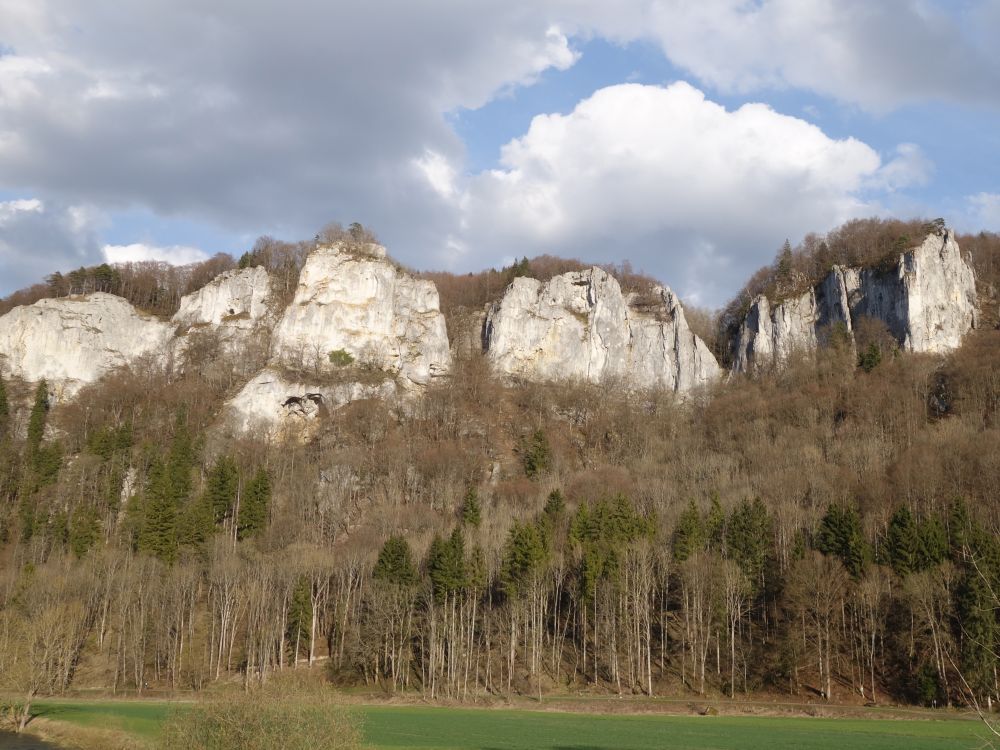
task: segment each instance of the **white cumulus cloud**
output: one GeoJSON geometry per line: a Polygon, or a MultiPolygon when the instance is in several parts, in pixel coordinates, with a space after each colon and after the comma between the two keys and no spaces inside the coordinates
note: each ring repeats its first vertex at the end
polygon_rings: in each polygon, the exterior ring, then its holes
{"type": "Polygon", "coordinates": [[[175,265],[184,265],[206,260],[210,256],[204,251],[195,247],[177,245],[167,246],[160,246],[143,243],[132,243],[125,245],[115,245],[107,244],[103,246],[102,250],[105,260],[110,263],[120,263],[146,261],[158,261],[165,262],[175,265]]]}
{"type": "Polygon", "coordinates": [[[600,89],[569,113],[535,116],[527,132],[502,148],[501,168],[475,175],[453,200],[465,227],[462,245],[491,251],[495,257],[550,252],[601,261],[627,259],[675,285],[680,293],[717,304],[760,264],[769,262],[785,237],[796,240],[809,230],[821,230],[870,210],[863,193],[870,182],[900,182],[916,179],[915,156],[905,148],[886,166],[873,148],[853,138],[833,139],[805,120],[781,114],[763,104],[747,104],[731,112],[687,83],[675,83],[666,87],[625,84],[600,89]]]}

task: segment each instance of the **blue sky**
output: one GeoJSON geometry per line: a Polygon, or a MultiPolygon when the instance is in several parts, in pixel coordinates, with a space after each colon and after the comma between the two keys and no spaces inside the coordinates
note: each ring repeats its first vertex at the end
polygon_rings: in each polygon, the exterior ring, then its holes
{"type": "Polygon", "coordinates": [[[412,267],[472,270],[546,252],[598,262],[631,261],[697,304],[719,306],[789,237],[793,242],[858,215],[943,216],[960,230],[1000,230],[1000,56],[994,42],[1000,29],[1000,0],[884,0],[723,0],[602,3],[586,0],[533,3],[452,0],[348,2],[239,3],[153,0],[127,7],[105,0],[83,5],[66,0],[0,0],[0,211],[0,295],[40,279],[48,272],[101,261],[156,258],[182,263],[220,251],[239,254],[261,234],[306,239],[328,220],[361,221],[374,228],[394,256],[412,267]]]}

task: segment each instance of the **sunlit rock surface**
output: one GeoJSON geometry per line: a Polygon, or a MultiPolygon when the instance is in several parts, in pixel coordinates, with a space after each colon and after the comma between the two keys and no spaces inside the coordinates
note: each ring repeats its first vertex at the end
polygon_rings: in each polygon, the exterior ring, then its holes
{"type": "Polygon", "coordinates": [[[682,392],[718,379],[721,370],[708,348],[688,327],[678,298],[668,288],[657,286],[644,295],[624,294],[616,278],[596,267],[588,270],[561,274],[544,283],[531,278],[517,278],[488,312],[482,342],[495,373],[535,381],[577,381],[593,383],[616,383],[633,388],[660,388],[682,392]]]}
{"type": "Polygon", "coordinates": [[[143,356],[164,357],[174,327],[137,311],[132,305],[122,298],[107,293],[94,293],[89,295],[40,300],[32,305],[17,307],[0,318],[0,367],[4,375],[18,377],[28,381],[47,380],[55,398],[70,398],[84,385],[94,382],[115,368],[130,365],[143,356]]]}
{"type": "Polygon", "coordinates": [[[824,333],[839,323],[847,334],[852,334],[861,319],[866,317],[881,322],[904,351],[942,353],[959,347],[962,337],[977,324],[975,275],[963,256],[951,230],[929,234],[919,246],[901,254],[895,264],[887,270],[834,267],[821,283],[801,295],[773,304],[763,295],[754,299],[739,330],[734,348],[733,371],[739,373],[784,364],[795,351],[809,353],[815,349],[824,333]]]}

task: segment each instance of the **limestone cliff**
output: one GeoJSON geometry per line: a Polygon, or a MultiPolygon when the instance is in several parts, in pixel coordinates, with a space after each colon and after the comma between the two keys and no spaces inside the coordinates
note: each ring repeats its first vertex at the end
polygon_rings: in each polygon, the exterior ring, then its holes
{"type": "Polygon", "coordinates": [[[340,244],[313,249],[302,270],[296,294],[272,333],[272,357],[267,367],[249,382],[229,404],[230,428],[238,432],[257,431],[276,437],[307,434],[316,416],[354,400],[417,393],[434,379],[450,371],[451,357],[444,317],[440,311],[436,288],[432,282],[413,278],[391,263],[382,246],[350,247],[340,244]]]}
{"type": "Polygon", "coordinates": [[[820,283],[803,294],[773,305],[765,296],[759,296],[753,300],[734,342],[733,371],[739,373],[786,362],[794,351],[809,352],[814,350],[824,331],[839,323],[847,333],[852,334],[860,319],[865,317],[881,321],[904,351],[942,353],[958,347],[961,339],[976,323],[976,290],[974,273],[964,259],[952,232],[930,233],[919,246],[903,253],[888,269],[834,267],[820,283]]]}
{"type": "Polygon", "coordinates": [[[58,398],[69,398],[83,386],[93,382],[115,368],[132,364],[142,356],[165,357],[174,327],[149,316],[140,313],[124,299],[104,292],[83,296],[41,300],[31,305],[18,307],[0,318],[0,368],[4,375],[18,377],[28,381],[48,380],[51,392],[58,398]]]}
{"type": "Polygon", "coordinates": [[[241,434],[253,433],[279,439],[302,439],[309,436],[317,424],[317,417],[357,400],[373,398],[389,399],[397,393],[395,380],[377,380],[365,383],[348,380],[342,382],[312,381],[306,376],[295,377],[275,369],[266,368],[249,381],[227,405],[229,430],[241,434]]]}
{"type": "Polygon", "coordinates": [[[271,281],[268,272],[262,266],[224,272],[200,289],[182,298],[178,311],[171,320],[177,327],[173,347],[175,361],[183,363],[191,351],[195,351],[199,358],[204,359],[203,349],[195,343],[200,337],[209,336],[213,339],[219,353],[225,355],[228,360],[239,358],[238,364],[255,361],[259,368],[261,357],[265,358],[271,332],[277,316],[271,306],[271,281]]]}
{"type": "Polygon", "coordinates": [[[337,371],[345,360],[402,379],[405,385],[427,385],[433,378],[448,373],[451,360],[444,318],[440,311],[437,290],[432,281],[416,279],[400,270],[386,258],[385,248],[371,244],[361,251],[339,244],[315,249],[304,264],[294,299],[285,311],[273,334],[273,354],[275,362],[289,367],[322,372],[337,371]]]}
{"type": "Polygon", "coordinates": [[[683,391],[717,380],[721,369],[704,343],[690,331],[678,298],[668,288],[656,286],[647,295],[624,294],[616,278],[596,267],[585,271],[565,273],[544,283],[530,278],[516,278],[499,301],[488,310],[482,344],[495,372],[502,375],[542,381],[577,381],[593,383],[620,383],[626,387],[655,388],[683,391]]]}
{"type": "Polygon", "coordinates": [[[260,267],[228,271],[221,274],[199,290],[182,298],[178,312],[173,317],[173,322],[182,326],[213,326],[237,329],[249,329],[264,319],[269,313],[268,302],[271,291],[270,279],[266,270],[260,267]]]}

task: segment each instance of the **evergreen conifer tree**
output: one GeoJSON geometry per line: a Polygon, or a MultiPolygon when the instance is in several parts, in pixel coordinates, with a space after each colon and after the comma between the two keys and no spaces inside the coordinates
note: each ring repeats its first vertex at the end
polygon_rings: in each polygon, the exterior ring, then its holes
{"type": "Polygon", "coordinates": [[[206,483],[204,495],[206,504],[211,510],[214,523],[220,523],[231,514],[235,506],[239,481],[239,474],[235,462],[228,456],[222,455],[215,462],[209,472],[206,483]]]}
{"type": "Polygon", "coordinates": [[[793,255],[790,241],[786,239],[779,253],[777,263],[776,272],[780,281],[787,281],[791,277],[793,262],[793,255]]]}
{"type": "Polygon", "coordinates": [[[938,565],[948,557],[948,537],[947,532],[939,517],[933,514],[925,518],[919,523],[919,544],[917,552],[917,570],[923,570],[938,565]]]}
{"type": "Polygon", "coordinates": [[[447,540],[435,535],[428,554],[427,569],[435,598],[438,602],[446,600],[447,596],[460,590],[466,586],[466,578],[464,540],[460,529],[456,528],[447,540]]]}
{"type": "Polygon", "coordinates": [[[711,502],[708,514],[705,519],[705,539],[708,547],[715,551],[722,551],[725,540],[725,534],[726,518],[719,499],[718,493],[713,492],[711,498],[711,502]]]}
{"type": "Polygon", "coordinates": [[[68,544],[77,559],[82,559],[99,538],[100,526],[98,515],[92,507],[86,506],[78,506],[69,520],[68,544]]]}
{"type": "Polygon", "coordinates": [[[678,519],[676,528],[673,537],[673,557],[678,562],[683,562],[695,553],[703,549],[705,542],[705,530],[701,514],[692,499],[687,508],[683,511],[678,519]]]}
{"type": "Polygon", "coordinates": [[[816,539],[815,548],[822,553],[839,557],[851,576],[856,579],[860,578],[870,557],[870,550],[862,530],[860,516],[855,508],[838,505],[831,505],[821,522],[816,539]]]}
{"type": "Polygon", "coordinates": [[[727,556],[739,565],[748,579],[755,585],[761,584],[772,539],[771,521],[765,505],[758,496],[752,503],[744,499],[732,513],[726,527],[725,541],[727,556]]]}
{"type": "Polygon", "coordinates": [[[537,527],[530,523],[515,523],[511,528],[504,549],[501,570],[501,582],[508,595],[516,598],[522,594],[530,583],[532,576],[540,570],[546,556],[542,537],[537,527]]]}
{"type": "Polygon", "coordinates": [[[417,572],[413,562],[412,552],[409,543],[401,536],[393,535],[386,541],[381,550],[373,571],[373,578],[386,583],[406,587],[414,585],[417,581],[417,572]]]}
{"type": "Polygon", "coordinates": [[[29,464],[34,464],[43,440],[49,407],[49,398],[47,384],[44,379],[38,382],[35,393],[34,400],[28,423],[26,447],[25,449],[29,464]]]}
{"type": "Polygon", "coordinates": [[[526,476],[530,478],[536,478],[549,470],[551,461],[551,452],[548,440],[543,430],[537,429],[532,435],[525,448],[523,456],[523,465],[526,476]]]}
{"type": "Polygon", "coordinates": [[[289,644],[293,651],[293,658],[297,662],[303,645],[308,644],[311,632],[313,611],[312,610],[311,584],[308,576],[302,576],[294,589],[289,607],[286,633],[289,644]]]}
{"type": "Polygon", "coordinates": [[[465,496],[460,511],[462,524],[478,528],[481,522],[481,506],[476,489],[474,487],[470,487],[465,496]]]}
{"type": "Polygon", "coordinates": [[[891,518],[889,523],[886,540],[887,561],[894,571],[901,577],[917,570],[920,541],[918,527],[909,509],[904,506],[898,509],[891,518]]]}
{"type": "Polygon", "coordinates": [[[265,468],[260,467],[245,488],[242,495],[240,504],[237,531],[240,540],[259,534],[266,527],[271,496],[271,488],[269,476],[265,468]]]}
{"type": "Polygon", "coordinates": [[[7,425],[9,420],[9,406],[6,386],[2,377],[0,377],[0,439],[6,434],[7,425]]]}
{"type": "Polygon", "coordinates": [[[171,473],[161,460],[155,459],[149,470],[143,507],[142,524],[138,539],[139,550],[157,557],[167,563],[171,563],[176,559],[177,543],[178,508],[175,499],[171,473]]]}

